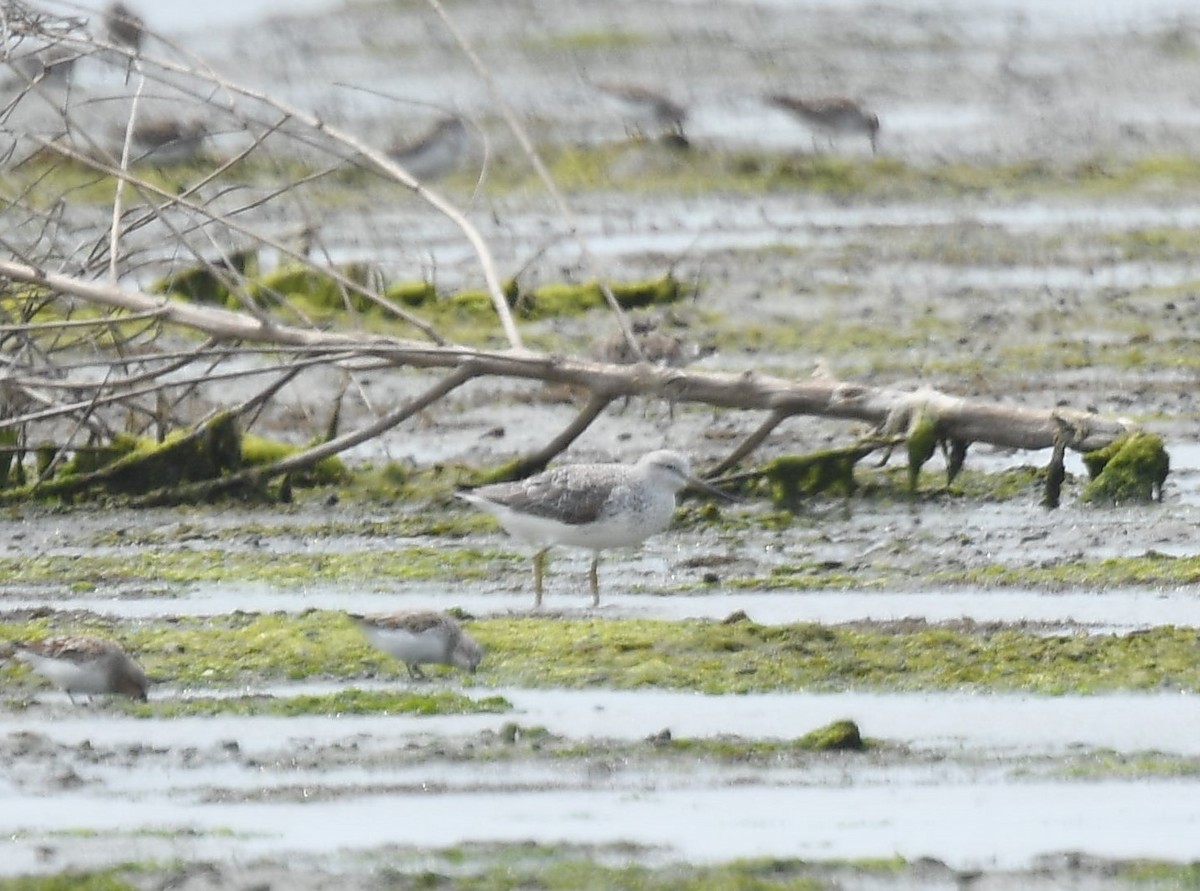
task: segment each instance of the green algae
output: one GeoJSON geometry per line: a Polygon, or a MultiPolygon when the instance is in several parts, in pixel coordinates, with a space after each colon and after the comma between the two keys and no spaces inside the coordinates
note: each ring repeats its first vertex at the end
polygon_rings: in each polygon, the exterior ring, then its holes
{"type": "Polygon", "coordinates": [[[1166,889],[1200,889],[1200,862],[1181,864],[1147,860],[1136,860],[1117,865],[1114,870],[1117,877],[1137,888],[1166,889]]]}
{"type": "MultiPolygon", "coordinates": [[[[1200,690],[1200,666],[1193,656],[1200,639],[1196,630],[1165,627],[1123,635],[1043,634],[1017,629],[961,628],[922,625],[828,626],[804,623],[778,626],[700,621],[494,618],[470,621],[467,628],[486,650],[478,673],[472,677],[446,668],[431,669],[476,686],[549,688],[676,689],[716,694],[797,690],[1015,690],[1047,694],[1086,694],[1120,690],[1200,690]]],[[[180,685],[224,686],[285,680],[403,678],[404,667],[369,647],[345,614],[314,611],[300,615],[251,614],[179,619],[164,623],[108,623],[107,632],[136,654],[152,678],[180,685]]],[[[0,624],[0,639],[20,639],[55,633],[96,631],[92,624],[57,616],[22,624],[0,624]]],[[[17,686],[42,683],[21,667],[8,667],[0,674],[17,686]]],[[[335,708],[340,700],[304,702],[305,709],[335,708]]],[[[386,693],[370,707],[388,708],[395,702],[386,693]]]]}
{"type": "Polygon", "coordinates": [[[866,747],[858,726],[854,721],[842,719],[809,732],[798,741],[799,747],[810,751],[863,751],[866,747]]]}
{"type": "Polygon", "coordinates": [[[1070,756],[1057,772],[1062,776],[1073,779],[1114,779],[1194,778],[1200,776],[1200,758],[1173,753],[1153,752],[1120,752],[1109,749],[1098,749],[1070,756]]]}
{"type": "MultiPolygon", "coordinates": [[[[308,264],[287,263],[250,281],[246,292],[250,300],[257,305],[271,306],[298,300],[300,309],[320,314],[343,310],[361,313],[369,311],[374,305],[366,296],[350,289],[336,277],[321,269],[308,264]]],[[[366,264],[356,263],[335,267],[336,274],[364,288],[370,284],[371,270],[366,264]]],[[[229,309],[239,309],[242,300],[232,295],[225,300],[229,309]]]]}
{"type": "Polygon", "coordinates": [[[106,450],[81,453],[52,478],[33,485],[32,493],[43,496],[81,494],[97,482],[102,490],[125,494],[136,494],[189,482],[208,480],[242,467],[241,434],[237,416],[225,411],[189,431],[176,431],[160,443],[148,438],[115,437],[106,450]]]}
{"type": "MultiPolygon", "coordinates": [[[[790,858],[743,858],[708,864],[664,862],[659,851],[628,843],[594,845],[468,842],[440,849],[390,848],[364,857],[372,864],[371,887],[426,889],[454,888],[458,891],[575,891],[579,889],[620,889],[634,891],[824,891],[867,884],[880,887],[924,887],[942,877],[930,874],[930,868],[944,870],[947,882],[954,874],[933,860],[908,861],[900,857],[821,860],[790,858]]],[[[67,871],[52,875],[0,878],[0,891],[130,891],[151,884],[164,887],[187,870],[185,864],[127,863],[96,871],[67,871]]],[[[1086,862],[1063,880],[1099,888],[1200,888],[1200,864],[1149,860],[1097,860],[1091,867],[1086,862]]],[[[1001,882],[1016,888],[1023,881],[1042,885],[1055,872],[1039,867],[1027,872],[1000,872],[1001,882]]],[[[310,867],[301,865],[279,865],[280,876],[303,876],[310,867]]],[[[346,878],[358,888],[357,875],[346,878]]],[[[980,876],[987,883],[990,871],[980,876]]],[[[327,875],[316,868],[315,876],[327,875]]]]}
{"type": "Polygon", "coordinates": [[[1122,259],[1129,261],[1190,262],[1200,250],[1200,234],[1194,230],[1169,227],[1158,227],[1145,229],[1134,229],[1107,235],[1107,242],[1121,251],[1122,259]]]}
{"type": "MultiPolygon", "coordinates": [[[[514,891],[520,889],[536,888],[542,891],[575,891],[579,889],[625,889],[629,891],[722,891],[734,888],[744,891],[767,891],[772,888],[790,891],[818,891],[835,886],[812,875],[811,867],[800,861],[760,860],[741,860],[715,865],[674,864],[665,866],[631,864],[611,865],[591,859],[565,859],[542,857],[537,862],[497,864],[479,873],[454,874],[453,887],[462,891],[514,891]]],[[[440,887],[448,877],[427,875],[430,881],[429,887],[440,887]]]]}
{"type": "Polygon", "coordinates": [[[854,477],[855,465],[865,454],[860,447],[849,447],[841,449],[831,449],[805,455],[780,456],[769,461],[761,471],[774,507],[790,510],[795,509],[803,498],[825,493],[833,493],[850,496],[858,489],[854,477]]]}
{"type": "MultiPolygon", "coordinates": [[[[246,433],[241,439],[241,463],[247,467],[263,467],[277,462],[301,453],[305,447],[290,444],[246,433]]],[[[328,486],[350,481],[351,473],[339,457],[335,455],[326,457],[306,468],[296,471],[289,475],[293,484],[312,486],[328,486]]]]}
{"type": "Polygon", "coordinates": [[[184,699],[164,699],[152,698],[150,702],[124,704],[124,710],[135,717],[152,718],[207,717],[221,715],[285,717],[308,716],[381,715],[406,715],[419,716],[503,713],[512,709],[512,704],[500,696],[473,698],[452,691],[438,690],[417,692],[403,691],[366,690],[352,688],[332,693],[285,696],[247,695],[232,697],[191,697],[184,699]]]}
{"type": "MultiPolygon", "coordinates": [[[[0,624],[0,640],[28,640],[61,633],[88,633],[114,637],[139,658],[152,681],[184,686],[224,686],[272,679],[293,681],[338,678],[408,679],[406,666],[370,646],[353,621],[345,613],[313,611],[298,615],[238,613],[209,617],[178,617],[158,625],[139,623],[126,628],[106,619],[76,620],[63,624],[48,616],[21,623],[0,624]]],[[[216,701],[187,699],[172,706],[182,714],[207,714],[209,709],[237,713],[328,713],[332,710],[355,712],[419,707],[425,692],[409,690],[392,692],[346,691],[330,696],[292,697],[274,701],[260,697],[216,701]],[[405,696],[415,697],[405,706],[405,696]]],[[[462,673],[445,666],[430,666],[426,674],[458,676],[462,673]]],[[[2,673],[16,678],[28,672],[12,665],[2,673]]],[[[153,705],[143,716],[155,716],[163,706],[153,705]]]]}
{"type": "MultiPolygon", "coordinates": [[[[517,304],[524,318],[535,319],[575,314],[608,306],[598,281],[590,281],[580,284],[548,284],[540,286],[517,304]]],[[[660,277],[641,281],[611,282],[609,287],[618,304],[624,309],[630,310],[675,303],[691,295],[692,290],[669,273],[660,277]]]]}
{"type": "Polygon", "coordinates": [[[1134,432],[1121,437],[1105,447],[1085,454],[1083,459],[1091,478],[1081,497],[1084,502],[1112,504],[1149,502],[1161,498],[1162,487],[1169,472],[1169,457],[1160,437],[1142,432],[1134,432]]]}
{"type": "MultiPolygon", "coordinates": [[[[0,557],[0,574],[5,586],[44,585],[79,592],[122,583],[138,583],[174,589],[193,583],[267,584],[283,590],[314,585],[353,585],[390,590],[400,583],[423,582],[444,583],[448,593],[463,583],[493,580],[528,571],[528,559],[520,548],[499,539],[495,548],[477,548],[453,542],[342,552],[336,536],[356,530],[335,525],[327,552],[316,547],[317,527],[308,533],[311,550],[301,553],[169,546],[172,540],[212,539],[212,533],[194,534],[172,528],[156,535],[144,533],[110,537],[120,554],[39,554],[27,557],[0,557]]],[[[772,567],[767,575],[733,576],[720,581],[729,590],[781,591],[901,589],[933,586],[1012,587],[1039,590],[1104,590],[1121,587],[1156,588],[1195,584],[1200,580],[1200,555],[1175,556],[1152,551],[1139,555],[1098,559],[1067,558],[1034,566],[993,563],[930,570],[924,566],[892,565],[879,558],[853,567],[822,561],[793,561],[772,567]]],[[[710,525],[725,531],[786,529],[801,518],[784,510],[749,516],[739,511],[714,523],[710,509],[683,507],[681,525],[710,525]]],[[[381,521],[362,528],[365,536],[375,538],[410,532],[466,536],[494,530],[493,522],[485,516],[463,517],[463,525],[431,527],[426,517],[381,521]]],[[[255,540],[277,532],[276,528],[252,525],[239,527],[239,537],[255,540]]],[[[688,592],[698,583],[681,582],[656,592],[688,592]]]]}
{"type": "Polygon", "coordinates": [[[513,553],[451,545],[415,545],[406,547],[347,553],[338,551],[312,552],[233,551],[216,548],[130,549],[128,553],[83,555],[55,554],[0,558],[0,569],[7,584],[50,582],[60,584],[109,584],[121,581],[151,581],[173,584],[202,582],[265,583],[280,586],[306,585],[320,581],[352,584],[385,581],[439,581],[449,584],[491,578],[501,567],[523,565],[525,560],[513,553]]]}
{"type": "MultiPolygon", "coordinates": [[[[59,449],[50,443],[34,449],[39,480],[3,490],[0,497],[10,502],[32,499],[59,498],[69,500],[115,496],[137,496],[213,480],[242,469],[264,466],[300,452],[301,447],[243,434],[237,416],[224,411],[190,430],[175,430],[162,441],[119,433],[104,444],[75,449],[57,468],[52,465],[59,449]]],[[[331,456],[289,475],[291,485],[329,485],[348,480],[349,474],[339,458],[331,456]]]]}
{"type": "Polygon", "coordinates": [[[1196,584],[1200,579],[1200,555],[1176,556],[1152,551],[1140,555],[1093,560],[1065,559],[1058,562],[1034,566],[1026,565],[988,564],[966,569],[936,570],[923,574],[931,585],[964,585],[984,587],[1015,587],[1042,590],[1065,590],[1070,589],[1099,590],[1123,587],[1156,588],[1196,584]]]}
{"type": "Polygon", "coordinates": [[[651,42],[651,35],[646,33],[613,28],[615,29],[580,29],[534,38],[525,38],[519,43],[528,52],[608,52],[628,50],[643,46],[651,42]]]}
{"type": "MultiPolygon", "coordinates": [[[[569,191],[609,191],[616,188],[646,192],[696,195],[733,192],[752,193],[798,191],[841,197],[856,196],[876,200],[910,201],[979,196],[1018,198],[1055,195],[1104,196],[1133,193],[1163,194],[1200,188],[1200,162],[1188,155],[1161,155],[1129,161],[1095,158],[1071,164],[1055,164],[1035,159],[1008,163],[934,162],[917,165],[886,157],[856,158],[800,152],[741,151],[733,152],[694,146],[685,155],[662,146],[637,142],[586,146],[546,146],[540,151],[558,186],[569,191]]],[[[490,183],[496,193],[539,188],[537,180],[524,166],[497,164],[490,183]]]]}
{"type": "Polygon", "coordinates": [[[493,619],[477,622],[472,631],[487,649],[487,682],[499,675],[505,684],[566,687],[607,686],[622,688],[657,687],[719,693],[793,689],[1020,689],[1048,693],[1154,688],[1162,684],[1196,690],[1200,672],[1190,654],[1198,641],[1195,630],[1167,628],[1129,636],[1039,635],[1015,630],[967,632],[938,627],[904,630],[807,625],[769,626],[740,623],[569,620],[547,624],[544,620],[493,619]],[[508,640],[520,650],[515,662],[508,640]]]}
{"type": "Polygon", "coordinates": [[[52,875],[9,877],[0,877],[0,891],[138,891],[138,886],[125,879],[126,870],[120,867],[97,872],[68,871],[52,875]]]}
{"type": "Polygon", "coordinates": [[[672,738],[662,741],[650,739],[655,751],[693,756],[726,762],[753,762],[764,763],[777,762],[786,756],[808,753],[843,751],[864,751],[879,744],[864,740],[856,723],[849,720],[839,720],[813,730],[801,737],[793,739],[748,739],[734,735],[694,738],[672,738]]]}
{"type": "Polygon", "coordinates": [[[146,289],[151,293],[169,294],[199,303],[222,306],[237,310],[242,308],[242,301],[231,293],[230,286],[257,275],[259,267],[258,251],[246,250],[232,253],[217,263],[199,264],[176,271],[150,284],[146,289]]]}
{"type": "Polygon", "coordinates": [[[908,491],[910,495],[917,493],[921,467],[935,454],[938,440],[936,418],[931,411],[921,410],[910,422],[906,436],[908,491]]]}

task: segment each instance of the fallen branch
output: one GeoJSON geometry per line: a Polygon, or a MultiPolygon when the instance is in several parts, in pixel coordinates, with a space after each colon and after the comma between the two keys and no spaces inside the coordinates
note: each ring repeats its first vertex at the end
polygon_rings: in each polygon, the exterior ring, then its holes
{"type": "Polygon", "coordinates": [[[936,440],[989,443],[1003,448],[1052,449],[1060,440],[1073,451],[1090,451],[1105,447],[1136,428],[1129,422],[1069,409],[1039,410],[981,402],[926,389],[911,392],[863,385],[824,378],[795,381],[756,373],[724,374],[642,364],[616,365],[536,353],[525,350],[489,351],[457,346],[434,346],[389,337],[324,331],[263,322],[242,313],[146,295],[37,269],[26,264],[0,260],[0,276],[110,307],[143,314],[156,311],[163,320],[218,338],[301,347],[311,351],[350,352],[373,357],[393,365],[420,368],[456,368],[468,364],[476,376],[497,376],[569,385],[610,400],[626,396],[656,396],[675,403],[694,402],[718,407],[772,412],[771,423],[793,415],[813,415],[863,422],[890,433],[908,429],[916,416],[933,422],[936,440]]]}

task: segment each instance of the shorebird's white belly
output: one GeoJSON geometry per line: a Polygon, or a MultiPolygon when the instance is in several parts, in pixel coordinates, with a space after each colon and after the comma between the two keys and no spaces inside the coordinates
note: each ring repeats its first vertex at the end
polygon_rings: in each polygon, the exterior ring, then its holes
{"type": "Polygon", "coordinates": [[[401,628],[387,628],[365,627],[364,634],[372,645],[400,661],[410,664],[443,662],[446,652],[445,636],[436,630],[416,632],[401,628]]]}
{"type": "Polygon", "coordinates": [[[669,525],[674,513],[674,496],[670,495],[666,498],[650,499],[637,512],[615,513],[590,523],[573,525],[552,519],[513,511],[501,505],[486,504],[506,531],[514,537],[541,547],[560,545],[597,550],[638,545],[647,538],[662,531],[669,525]]]}
{"type": "Polygon", "coordinates": [[[101,694],[107,692],[108,687],[106,673],[96,660],[79,663],[63,659],[55,659],[28,652],[21,652],[18,657],[28,664],[32,670],[66,691],[88,694],[101,694]]]}

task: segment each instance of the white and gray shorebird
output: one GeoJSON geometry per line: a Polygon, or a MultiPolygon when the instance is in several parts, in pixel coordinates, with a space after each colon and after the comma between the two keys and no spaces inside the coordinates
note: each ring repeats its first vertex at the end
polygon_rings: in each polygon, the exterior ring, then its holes
{"type": "Polygon", "coordinates": [[[147,700],[148,680],[141,666],[115,642],[104,638],[83,635],[55,637],[28,643],[15,643],[11,645],[15,658],[27,664],[32,671],[51,681],[66,692],[73,703],[75,694],[93,695],[104,694],[124,695],[140,701],[147,700]]]}
{"type": "Polygon", "coordinates": [[[781,94],[772,94],[767,97],[768,103],[789,113],[810,127],[814,135],[814,146],[817,132],[822,134],[832,143],[835,138],[843,136],[863,135],[868,138],[873,153],[877,152],[877,144],[880,125],[877,115],[864,109],[853,100],[843,97],[820,98],[808,100],[781,94]]]}
{"type": "Polygon", "coordinates": [[[443,664],[475,672],[483,656],[483,648],[450,616],[436,611],[415,611],[368,615],[350,614],[371,645],[405,664],[411,677],[418,680],[427,679],[419,666],[423,664],[443,664]]]}
{"type": "Polygon", "coordinates": [[[453,172],[465,156],[469,140],[466,125],[461,117],[452,116],[441,119],[427,134],[412,142],[393,144],[385,153],[419,181],[432,181],[453,172]]]}
{"type": "Polygon", "coordinates": [[[693,475],[687,458],[675,451],[661,450],[648,453],[634,464],[580,464],[560,466],[521,481],[489,485],[458,493],[459,497],[493,514],[507,533],[538,548],[533,561],[535,606],[541,605],[545,557],[551,546],[562,545],[593,551],[589,580],[594,606],[599,604],[598,563],[601,550],[639,545],[649,537],[665,530],[673,518],[677,493],[689,485],[725,499],[733,499],[693,475]]]}

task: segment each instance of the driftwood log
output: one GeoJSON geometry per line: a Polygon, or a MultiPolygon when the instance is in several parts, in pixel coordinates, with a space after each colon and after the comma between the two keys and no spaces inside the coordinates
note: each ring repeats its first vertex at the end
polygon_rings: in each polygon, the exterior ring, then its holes
{"type": "MultiPolygon", "coordinates": [[[[1047,484],[1047,503],[1056,503],[1065,451],[1092,452],[1108,447],[1137,430],[1130,422],[1068,409],[1039,410],[1001,405],[953,396],[933,389],[905,391],[821,378],[790,380],[756,373],[730,374],[695,371],[649,364],[618,365],[520,350],[491,351],[378,336],[365,336],[278,324],[263,317],[144,294],[41,270],[26,264],[0,260],[0,277],[145,318],[153,318],[207,335],[212,340],[291,347],[315,361],[360,362],[448,371],[425,394],[368,425],[265,467],[230,475],[220,485],[235,486],[291,472],[374,437],[408,418],[473,378],[493,376],[568,385],[591,394],[575,421],[542,450],[506,469],[513,478],[536,472],[574,440],[612,401],[630,396],[653,396],[675,403],[694,402],[725,408],[768,412],[764,422],[708,475],[717,475],[743,460],[787,417],[808,414],[871,424],[880,435],[863,453],[905,441],[914,473],[942,443],[953,478],[963,460],[968,445],[976,442],[1027,450],[1053,449],[1047,484]]],[[[111,389],[120,389],[120,379],[106,382],[111,389]]],[[[9,370],[7,388],[13,388],[13,374],[9,370]]]]}

